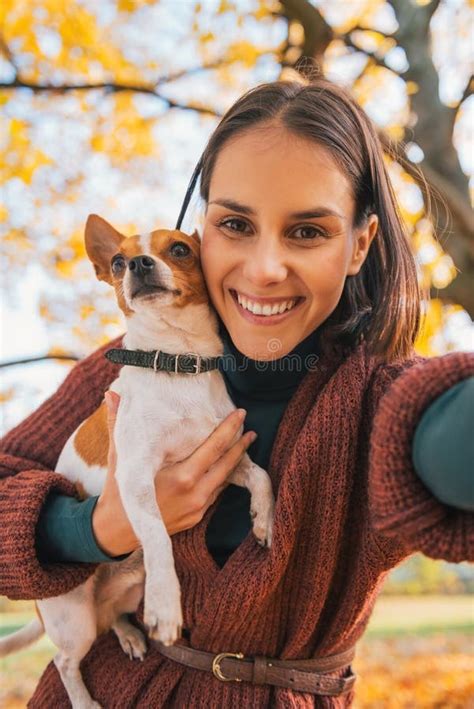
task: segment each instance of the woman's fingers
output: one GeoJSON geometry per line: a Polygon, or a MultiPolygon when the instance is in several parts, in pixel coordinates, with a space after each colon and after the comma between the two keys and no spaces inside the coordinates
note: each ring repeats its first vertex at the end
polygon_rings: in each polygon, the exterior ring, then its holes
{"type": "Polygon", "coordinates": [[[120,396],[115,392],[109,390],[105,392],[104,397],[107,407],[108,415],[108,419],[113,418],[114,423],[120,401],[120,396]]]}
{"type": "Polygon", "coordinates": [[[244,454],[246,453],[247,449],[253,442],[258,435],[253,431],[248,431],[228,450],[213,464],[211,465],[199,484],[205,497],[212,495],[214,490],[218,487],[222,488],[224,483],[230,474],[235,468],[244,454]]]}
{"type": "Polygon", "coordinates": [[[190,466],[197,481],[200,477],[206,473],[213,464],[217,462],[222,455],[229,449],[239,430],[247,412],[243,409],[238,409],[230,414],[189,457],[190,466]]]}

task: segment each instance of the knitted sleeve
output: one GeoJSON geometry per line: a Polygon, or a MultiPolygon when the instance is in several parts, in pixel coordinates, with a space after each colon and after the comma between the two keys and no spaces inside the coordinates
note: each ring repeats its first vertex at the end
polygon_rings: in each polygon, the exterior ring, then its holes
{"type": "Polygon", "coordinates": [[[119,373],[119,367],[107,361],[103,355],[106,350],[120,345],[121,337],[99,349],[74,367],[54,395],[49,398],[33,413],[0,440],[0,593],[14,599],[33,599],[54,596],[68,591],[84,581],[96,566],[89,564],[40,564],[37,558],[35,543],[36,524],[43,504],[50,493],[55,492],[72,496],[76,494],[74,486],[63,476],[53,472],[60,453],[69,436],[99,405],[106,389],[119,373]]]}
{"type": "Polygon", "coordinates": [[[414,432],[424,412],[436,398],[449,388],[474,374],[474,353],[457,352],[428,359],[417,358],[398,372],[390,368],[381,372],[378,385],[386,388],[376,408],[370,440],[369,483],[369,497],[373,527],[381,536],[401,545],[406,555],[418,551],[430,557],[455,562],[474,559],[474,514],[442,503],[434,497],[418,476],[414,468],[412,452],[414,432]]]}

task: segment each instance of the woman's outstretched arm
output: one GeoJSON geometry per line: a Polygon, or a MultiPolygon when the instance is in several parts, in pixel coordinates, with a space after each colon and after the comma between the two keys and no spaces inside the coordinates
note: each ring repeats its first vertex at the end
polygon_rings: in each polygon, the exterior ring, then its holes
{"type": "Polygon", "coordinates": [[[470,388],[467,382],[474,376],[474,354],[459,352],[420,361],[405,370],[390,383],[377,406],[370,442],[369,491],[373,527],[383,537],[402,543],[407,553],[419,551],[431,557],[456,562],[474,559],[474,512],[454,505],[466,476],[466,457],[470,448],[472,435],[460,419],[473,411],[464,398],[470,388]],[[454,434],[457,439],[458,455],[445,458],[440,465],[430,462],[426,447],[434,429],[430,424],[431,407],[437,404],[439,409],[437,419],[439,432],[445,441],[454,434]],[[442,401],[451,390],[451,396],[464,392],[461,398],[454,397],[448,406],[441,407],[442,401]],[[466,384],[455,389],[462,381],[466,384]]]}

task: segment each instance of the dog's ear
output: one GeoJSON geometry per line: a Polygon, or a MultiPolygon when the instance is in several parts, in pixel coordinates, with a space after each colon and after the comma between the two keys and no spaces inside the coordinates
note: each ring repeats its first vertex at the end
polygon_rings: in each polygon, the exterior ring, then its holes
{"type": "Polygon", "coordinates": [[[196,229],[190,236],[198,245],[200,248],[201,244],[201,239],[196,229]]]}
{"type": "Polygon", "coordinates": [[[119,250],[120,244],[125,237],[116,230],[106,221],[97,215],[92,214],[88,217],[85,229],[85,245],[87,254],[93,265],[98,279],[103,280],[112,285],[112,281],[110,265],[111,259],[119,250]]]}

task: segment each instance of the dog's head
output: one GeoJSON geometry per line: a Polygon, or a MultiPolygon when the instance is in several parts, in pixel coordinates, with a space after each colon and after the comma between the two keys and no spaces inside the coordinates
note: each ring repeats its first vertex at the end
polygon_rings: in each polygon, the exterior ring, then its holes
{"type": "Polygon", "coordinates": [[[189,235],[177,230],[156,230],[146,235],[124,236],[98,215],[90,215],[87,221],[85,232],[86,251],[94,266],[98,280],[104,280],[115,288],[118,304],[126,316],[139,312],[155,311],[169,305],[178,308],[191,304],[207,303],[209,299],[200,261],[200,241],[197,233],[189,235]]]}

